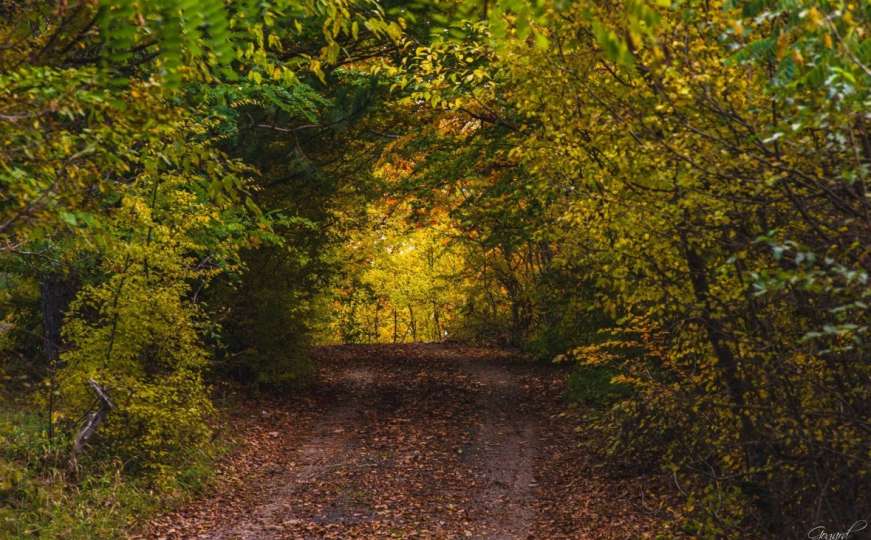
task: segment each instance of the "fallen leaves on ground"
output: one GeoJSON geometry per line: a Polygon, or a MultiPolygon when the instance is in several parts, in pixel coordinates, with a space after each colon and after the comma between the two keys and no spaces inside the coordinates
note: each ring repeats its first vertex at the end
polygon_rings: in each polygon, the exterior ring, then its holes
{"type": "Polygon", "coordinates": [[[652,477],[616,478],[580,445],[579,418],[567,411],[562,395],[566,370],[537,365],[502,350],[420,344],[416,345],[326,347],[318,350],[319,370],[318,383],[285,399],[250,403],[229,417],[243,442],[239,451],[221,465],[221,481],[215,494],[148,522],[139,538],[265,539],[480,538],[647,538],[671,533],[665,515],[650,511],[652,502],[663,503],[661,478],[652,477]]]}

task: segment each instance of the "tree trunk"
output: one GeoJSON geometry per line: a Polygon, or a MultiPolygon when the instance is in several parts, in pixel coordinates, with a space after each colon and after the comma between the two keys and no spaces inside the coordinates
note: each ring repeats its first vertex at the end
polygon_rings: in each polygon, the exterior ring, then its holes
{"type": "MultiPolygon", "coordinates": [[[[717,367],[721,373],[729,396],[734,405],[740,426],[741,439],[749,471],[757,470],[765,465],[765,456],[760,445],[762,440],[754,423],[747,412],[745,397],[746,389],[739,371],[739,360],[726,342],[726,335],[722,321],[715,316],[711,307],[707,271],[704,260],[690,244],[685,226],[679,229],[680,239],[695,299],[702,310],[701,318],[708,340],[717,359],[717,367]]],[[[748,482],[745,491],[755,499],[756,506],[766,517],[766,521],[773,527],[779,526],[779,517],[770,496],[758,486],[748,482]]]]}
{"type": "Polygon", "coordinates": [[[417,342],[417,328],[413,308],[410,304],[408,307],[410,319],[410,327],[412,334],[412,342],[415,343],[417,342]]]}
{"type": "Polygon", "coordinates": [[[434,300],[432,301],[433,311],[433,315],[435,327],[435,337],[434,341],[441,341],[442,338],[440,322],[440,315],[437,302],[434,300]]]}
{"type": "Polygon", "coordinates": [[[380,301],[376,301],[375,312],[373,333],[373,338],[372,343],[379,343],[379,326],[380,320],[379,322],[380,306],[380,301]]]}
{"type": "Polygon", "coordinates": [[[61,332],[64,315],[74,295],[74,287],[70,280],[57,273],[50,273],[43,276],[40,281],[40,287],[43,335],[43,350],[46,362],[45,367],[48,378],[48,436],[50,443],[54,437],[53,418],[55,406],[56,379],[60,350],[61,332]]]}

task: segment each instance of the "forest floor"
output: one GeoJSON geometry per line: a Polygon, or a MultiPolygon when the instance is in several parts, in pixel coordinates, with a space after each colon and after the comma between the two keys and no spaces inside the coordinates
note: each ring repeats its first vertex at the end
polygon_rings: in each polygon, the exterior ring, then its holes
{"type": "Polygon", "coordinates": [[[563,396],[567,370],[533,364],[503,351],[440,345],[405,345],[397,346],[339,346],[320,349],[318,383],[286,399],[249,403],[233,414],[228,429],[235,431],[243,444],[223,464],[215,493],[152,520],[135,538],[270,539],[301,538],[474,538],[478,539],[635,538],[673,537],[667,525],[665,486],[655,476],[617,475],[580,444],[579,418],[567,409],[563,396]]]}

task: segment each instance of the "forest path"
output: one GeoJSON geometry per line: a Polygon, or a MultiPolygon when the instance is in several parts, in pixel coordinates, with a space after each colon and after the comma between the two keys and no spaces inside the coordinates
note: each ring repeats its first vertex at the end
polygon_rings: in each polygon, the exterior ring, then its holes
{"type": "Polygon", "coordinates": [[[283,401],[252,404],[234,417],[230,430],[238,431],[244,445],[222,465],[222,479],[215,494],[153,520],[136,538],[264,539],[439,538],[509,539],[532,538],[640,538],[649,533],[664,532],[660,516],[649,510],[651,479],[610,477],[578,443],[577,419],[565,414],[561,397],[566,371],[533,365],[501,350],[419,344],[396,346],[341,346],[320,349],[318,384],[283,401]]]}

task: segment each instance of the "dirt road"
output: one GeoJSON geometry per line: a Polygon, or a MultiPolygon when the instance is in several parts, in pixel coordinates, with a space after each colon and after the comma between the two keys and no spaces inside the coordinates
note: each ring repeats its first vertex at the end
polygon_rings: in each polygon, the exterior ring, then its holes
{"type": "Polygon", "coordinates": [[[474,538],[478,539],[563,538],[638,538],[666,533],[663,517],[651,507],[650,478],[614,478],[578,444],[577,419],[560,414],[566,409],[561,397],[565,371],[532,365],[501,351],[431,345],[336,347],[321,350],[319,384],[282,401],[260,403],[232,426],[246,443],[223,467],[223,478],[216,493],[156,519],[138,536],[149,538],[253,539],[326,538],[474,538]]]}

